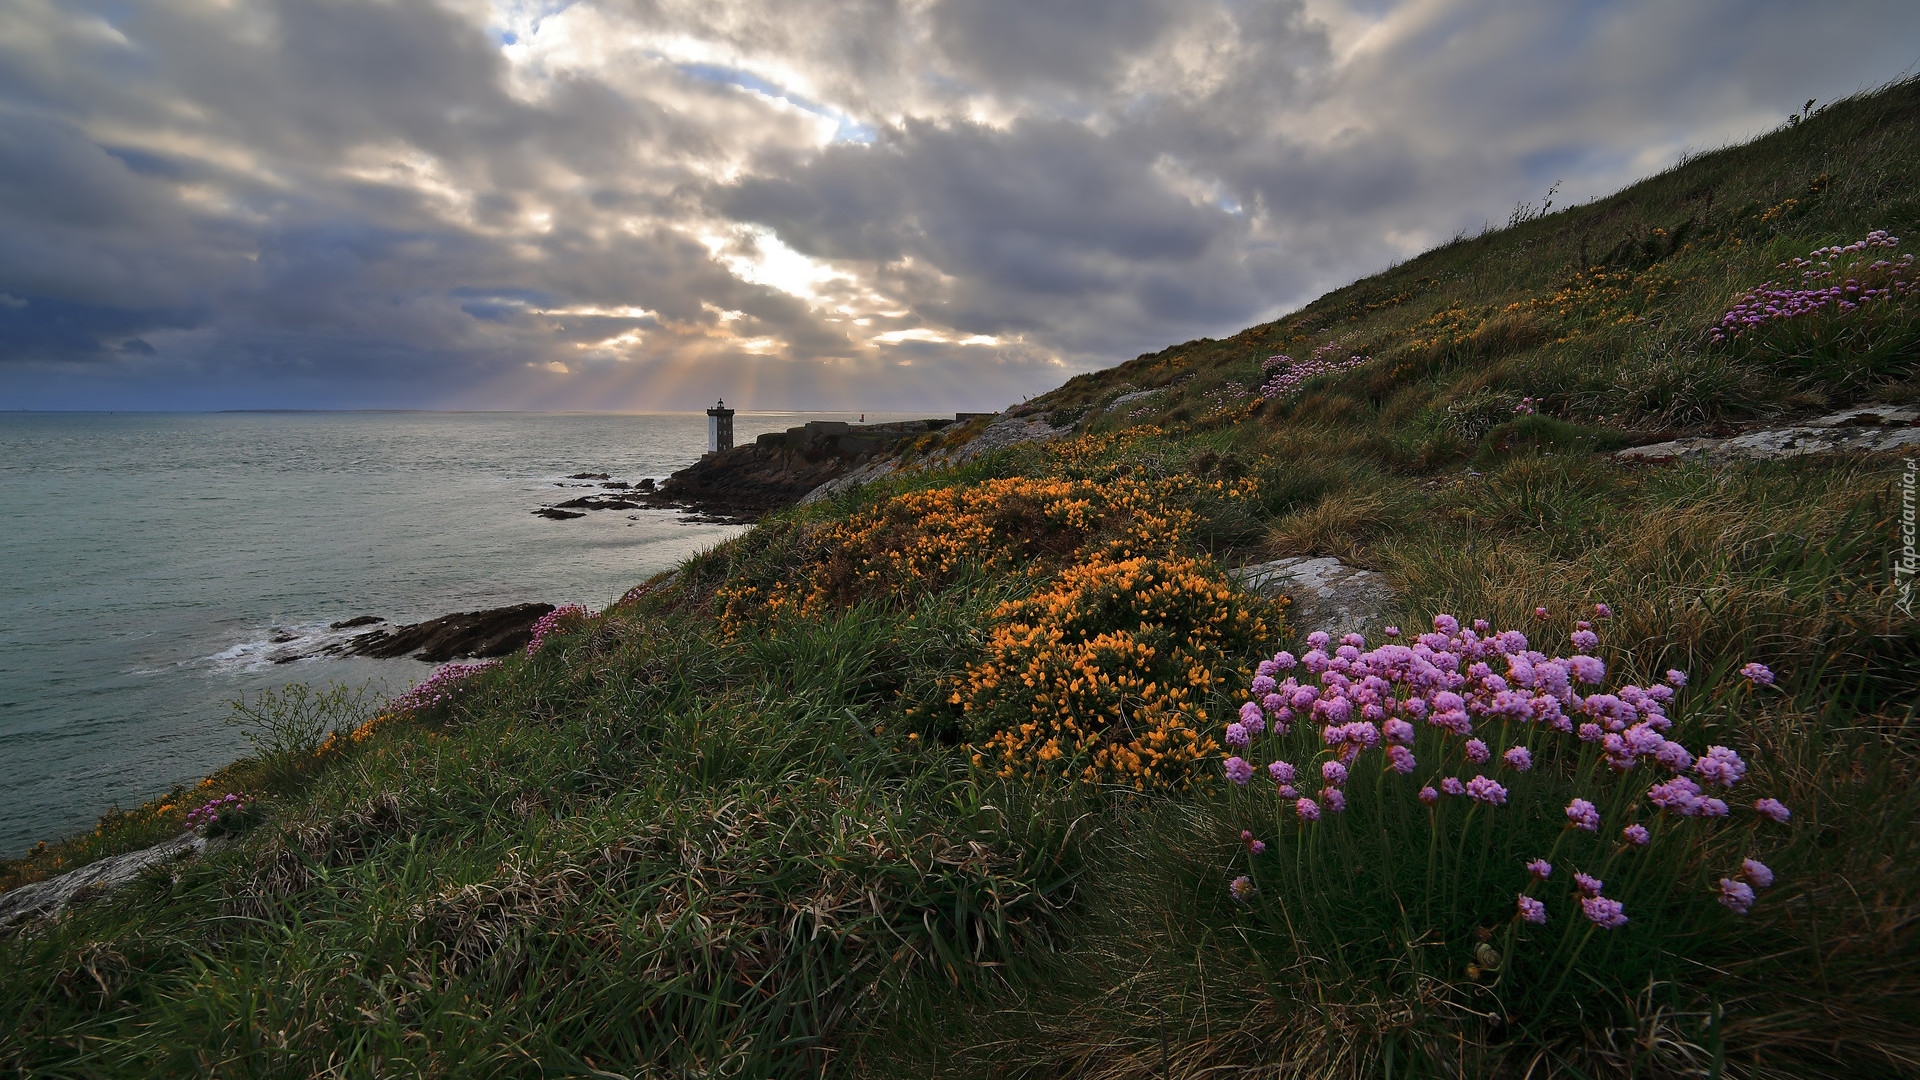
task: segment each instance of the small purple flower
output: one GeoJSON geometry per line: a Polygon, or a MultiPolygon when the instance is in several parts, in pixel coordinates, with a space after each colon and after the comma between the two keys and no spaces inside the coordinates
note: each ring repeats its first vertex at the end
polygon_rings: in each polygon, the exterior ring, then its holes
{"type": "Polygon", "coordinates": [[[1311,649],[1322,650],[1331,642],[1331,636],[1324,632],[1316,631],[1307,636],[1307,644],[1311,649]]]}
{"type": "Polygon", "coordinates": [[[1747,858],[1742,861],[1742,876],[1756,888],[1768,888],[1774,883],[1774,875],[1769,867],[1755,859],[1747,858]]]}
{"type": "Polygon", "coordinates": [[[1302,821],[1314,821],[1319,819],[1321,815],[1320,808],[1311,798],[1301,797],[1295,803],[1296,813],[1302,821]]]}
{"type": "Polygon", "coordinates": [[[1764,798],[1756,801],[1754,805],[1755,810],[1776,823],[1786,823],[1791,817],[1791,811],[1778,800],[1770,798],[1764,798]]]}
{"type": "Polygon", "coordinates": [[[1424,803],[1431,805],[1438,801],[1440,794],[1433,786],[1429,785],[1423,787],[1418,794],[1418,798],[1424,803]]]}
{"type": "Polygon", "coordinates": [[[1585,655],[1577,655],[1567,659],[1566,663],[1574,676],[1583,683],[1591,685],[1600,683],[1605,678],[1605,666],[1603,662],[1591,656],[1585,655]]]}
{"type": "Polygon", "coordinates": [[[1596,832],[1600,822],[1600,815],[1595,805],[1585,799],[1576,797],[1565,807],[1565,814],[1572,825],[1584,831],[1596,832]]]}
{"type": "Polygon", "coordinates": [[[1582,872],[1575,872],[1574,877],[1574,882],[1577,889],[1582,893],[1589,896],[1598,896],[1603,888],[1604,882],[1582,872]]]}
{"type": "Polygon", "coordinates": [[[1238,749],[1246,749],[1250,744],[1250,738],[1246,727],[1242,723],[1234,722],[1227,726],[1224,740],[1227,746],[1238,749]]]}
{"type": "Polygon", "coordinates": [[[1243,786],[1250,780],[1253,770],[1250,764],[1238,756],[1230,756],[1225,763],[1225,775],[1231,782],[1238,786],[1243,786]]]}
{"type": "Polygon", "coordinates": [[[1693,816],[1699,812],[1700,788],[1692,779],[1682,776],[1677,776],[1672,779],[1649,789],[1648,798],[1653,805],[1684,816],[1693,816]]]}
{"type": "Polygon", "coordinates": [[[1770,686],[1774,684],[1774,675],[1769,668],[1757,662],[1751,662],[1740,668],[1740,674],[1754,686],[1770,686]]]}
{"type": "Polygon", "coordinates": [[[1730,787],[1744,777],[1746,765],[1736,752],[1723,746],[1709,746],[1706,753],[1694,763],[1695,772],[1708,782],[1730,787]]]}
{"type": "Polygon", "coordinates": [[[1552,865],[1544,859],[1534,859],[1526,862],[1525,867],[1532,876],[1539,880],[1547,880],[1551,876],[1553,869],[1552,865]]]}
{"type": "Polygon", "coordinates": [[[1477,775],[1465,785],[1467,794],[1475,800],[1492,805],[1505,805],[1509,793],[1504,787],[1483,775],[1477,775]]]}
{"type": "Polygon", "coordinates": [[[1598,636],[1590,630],[1580,629],[1573,632],[1570,638],[1573,645],[1583,652],[1588,652],[1596,648],[1599,642],[1598,636]]]}
{"type": "Polygon", "coordinates": [[[1604,929],[1614,929],[1624,925],[1629,921],[1623,910],[1623,906],[1619,901],[1599,896],[1582,897],[1581,904],[1584,915],[1592,922],[1604,929]]]}
{"type": "Polygon", "coordinates": [[[1718,798],[1702,798],[1697,805],[1697,814],[1702,817],[1717,818],[1727,817],[1729,813],[1729,807],[1724,801],[1718,798]]]}
{"type": "Polygon", "coordinates": [[[1478,738],[1467,740],[1465,747],[1465,755],[1468,761],[1477,764],[1488,760],[1490,753],[1486,743],[1478,738]]]}
{"type": "Polygon", "coordinates": [[[1441,783],[1441,789],[1445,794],[1457,796],[1465,793],[1466,788],[1462,781],[1455,777],[1445,777],[1441,783]]]}
{"type": "Polygon", "coordinates": [[[1414,740],[1416,733],[1412,725],[1404,720],[1396,718],[1387,720],[1382,726],[1382,736],[1385,741],[1391,744],[1410,745],[1414,740]]]}
{"type": "Polygon", "coordinates": [[[1330,760],[1322,763],[1321,772],[1324,780],[1331,785],[1340,785],[1345,783],[1348,777],[1348,771],[1344,765],[1338,761],[1330,760]]]}
{"type": "Polygon", "coordinates": [[[1503,759],[1509,767],[1522,772],[1530,770],[1532,763],[1530,751],[1525,747],[1517,746],[1509,749],[1503,754],[1503,759]]]}
{"type": "Polygon", "coordinates": [[[1401,632],[1397,626],[1388,626],[1383,628],[1384,635],[1390,638],[1397,638],[1401,632]]]}
{"type": "Polygon", "coordinates": [[[1277,793],[1280,798],[1285,799],[1293,799],[1298,797],[1298,791],[1291,783],[1280,783],[1277,788],[1277,793]]]}
{"type": "Polygon", "coordinates": [[[1543,620],[1549,618],[1549,609],[1543,606],[1536,607],[1534,614],[1536,617],[1543,620]]]}
{"type": "Polygon", "coordinates": [[[1248,876],[1243,875],[1234,879],[1229,886],[1230,894],[1234,900],[1244,903],[1248,901],[1255,891],[1255,887],[1248,876]]]}
{"type": "Polygon", "coordinates": [[[1415,769],[1417,764],[1414,755],[1407,747],[1400,745],[1393,745],[1387,748],[1387,753],[1391,766],[1395,772],[1401,775],[1408,775],[1415,769]]]}
{"type": "MultiPolygon", "coordinates": [[[[1278,684],[1273,678],[1269,670],[1259,670],[1249,687],[1249,692],[1258,697],[1263,697],[1268,694],[1274,692],[1278,684]]],[[[1260,669],[1273,669],[1272,661],[1260,661],[1260,669]]]]}
{"type": "Polygon", "coordinates": [[[1288,670],[1296,666],[1297,661],[1291,653],[1286,651],[1282,651],[1275,654],[1272,661],[1276,668],[1280,670],[1288,670]]]}
{"type": "Polygon", "coordinates": [[[1751,886],[1743,882],[1724,877],[1720,882],[1720,891],[1719,902],[1736,914],[1744,915],[1749,911],[1755,899],[1755,895],[1751,886]]]}
{"type": "Polygon", "coordinates": [[[1267,769],[1272,779],[1278,783],[1289,783],[1295,779],[1295,771],[1293,766],[1288,762],[1276,760],[1270,763],[1267,769]]]}
{"type": "Polygon", "coordinates": [[[1548,920],[1544,904],[1540,900],[1520,894],[1517,898],[1517,905],[1519,917],[1526,922],[1536,924],[1543,924],[1548,920]]]}
{"type": "Polygon", "coordinates": [[[1334,786],[1322,789],[1321,798],[1329,810],[1335,812],[1343,812],[1346,808],[1346,799],[1343,790],[1334,786]]]}
{"type": "Polygon", "coordinates": [[[1612,609],[1605,602],[1594,604],[1595,617],[1600,619],[1611,618],[1613,614],[1612,609]]]}
{"type": "Polygon", "coordinates": [[[1637,846],[1646,846],[1650,841],[1650,834],[1644,826],[1637,824],[1632,824],[1625,827],[1622,831],[1623,838],[1630,844],[1637,846]]]}
{"type": "Polygon", "coordinates": [[[1669,669],[1666,673],[1666,680],[1669,685],[1675,688],[1682,688],[1687,684],[1688,678],[1687,673],[1678,669],[1669,669]]]}

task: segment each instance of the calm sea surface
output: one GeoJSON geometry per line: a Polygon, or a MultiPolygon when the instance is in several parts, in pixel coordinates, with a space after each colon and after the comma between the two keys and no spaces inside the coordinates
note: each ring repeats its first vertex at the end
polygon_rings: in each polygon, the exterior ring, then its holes
{"type": "MultiPolygon", "coordinates": [[[[563,523],[533,517],[531,509],[585,492],[555,486],[573,472],[606,472],[620,480],[661,479],[705,450],[704,415],[446,414],[442,413],[82,414],[0,413],[0,750],[0,858],[84,828],[113,805],[129,808],[246,753],[244,738],[220,721],[239,694],[292,682],[363,684],[390,696],[426,676],[432,667],[409,660],[317,659],[275,664],[292,639],[325,638],[327,624],[368,613],[403,622],[529,600],[603,607],[635,584],[741,531],[735,527],[684,523],[665,510],[603,511],[563,523]]],[[[855,419],[849,414],[741,414],[735,420],[740,440],[814,419],[855,419]]]]}

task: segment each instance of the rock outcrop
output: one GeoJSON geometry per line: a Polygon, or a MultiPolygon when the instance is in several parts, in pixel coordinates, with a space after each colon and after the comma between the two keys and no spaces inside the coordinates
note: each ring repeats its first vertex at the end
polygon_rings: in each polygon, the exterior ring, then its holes
{"type": "Polygon", "coordinates": [[[762,434],[752,443],[708,455],[670,476],[652,495],[637,491],[633,496],[648,505],[686,510],[703,520],[748,524],[769,513],[799,503],[806,494],[843,475],[897,455],[917,439],[951,425],[953,421],[934,419],[887,424],[855,425],[842,422],[817,421],[783,431],[762,434]]]}
{"type": "Polygon", "coordinates": [[[88,898],[107,894],[125,885],[150,868],[197,856],[208,848],[208,839],[194,832],[188,832],[149,848],[96,861],[54,878],[21,886],[0,895],[0,932],[26,919],[56,917],[69,905],[88,898]]]}
{"type": "Polygon", "coordinates": [[[1245,566],[1230,572],[1230,576],[1248,590],[1268,597],[1287,596],[1292,602],[1287,612],[1288,622],[1302,639],[1311,632],[1322,631],[1336,637],[1349,632],[1377,633],[1396,598],[1383,576],[1374,572],[1348,565],[1336,558],[1298,556],[1245,566]]]}
{"type": "Polygon", "coordinates": [[[424,622],[375,631],[355,637],[343,650],[350,654],[390,659],[409,655],[426,662],[438,663],[460,658],[492,658],[526,647],[535,621],[555,608],[552,604],[530,603],[480,611],[457,613],[424,622]]]}
{"type": "Polygon", "coordinates": [[[1803,424],[1758,430],[1723,438],[1686,438],[1624,449],[1613,454],[1617,459],[1632,461],[1661,462],[1677,460],[1774,459],[1829,452],[1884,452],[1920,447],[1920,407],[1908,405],[1868,405],[1847,409],[1803,424]]]}

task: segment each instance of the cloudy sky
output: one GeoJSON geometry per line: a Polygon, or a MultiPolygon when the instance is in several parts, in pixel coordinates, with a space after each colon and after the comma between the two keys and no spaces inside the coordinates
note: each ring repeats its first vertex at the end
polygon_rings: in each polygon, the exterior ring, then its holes
{"type": "Polygon", "coordinates": [[[1678,158],[1770,129],[1809,98],[1827,100],[1895,78],[1920,63],[1920,3],[1886,0],[688,0],[0,0],[0,408],[408,407],[657,410],[699,408],[719,394],[753,409],[997,409],[1088,370],[1200,335],[1226,335],[1510,211],[1561,181],[1560,205],[1607,193],[1678,158]]]}

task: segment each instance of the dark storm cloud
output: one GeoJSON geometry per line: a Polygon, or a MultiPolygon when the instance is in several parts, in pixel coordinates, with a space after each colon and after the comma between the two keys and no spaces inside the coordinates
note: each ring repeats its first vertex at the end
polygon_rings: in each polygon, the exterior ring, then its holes
{"type": "Polygon", "coordinates": [[[1920,56],[1920,10],[1885,0],[1812,6],[1726,0],[1539,5],[1510,0],[1336,3],[1263,0],[796,0],[778,5],[697,0],[159,0],[0,0],[0,404],[294,404],[687,408],[717,393],[767,407],[997,406],[1092,367],[1194,335],[1228,333],[1486,219],[1564,179],[1563,200],[1598,195],[1695,149],[1764,130],[1809,96],[1829,98],[1887,79],[1920,56]]]}

